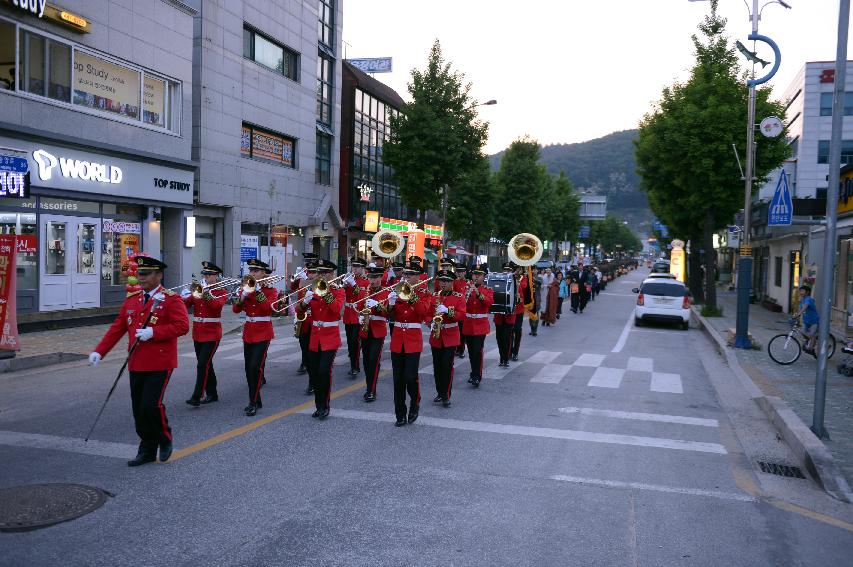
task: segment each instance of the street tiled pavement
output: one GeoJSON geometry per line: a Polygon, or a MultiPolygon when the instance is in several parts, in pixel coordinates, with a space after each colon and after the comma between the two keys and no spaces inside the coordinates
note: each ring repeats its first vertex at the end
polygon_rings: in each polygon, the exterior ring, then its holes
{"type": "MultiPolygon", "coordinates": [[[[797,362],[786,366],[775,364],[767,354],[767,345],[772,336],[789,330],[786,314],[771,312],[754,303],[750,308],[750,318],[749,331],[761,346],[761,350],[733,349],[740,363],[745,371],[765,394],[781,397],[806,425],[812,425],[814,401],[814,387],[817,364],[813,357],[803,354],[797,362]]],[[[825,426],[831,438],[823,440],[849,482],[853,482],[853,379],[840,375],[836,369],[846,356],[841,352],[842,338],[834,333],[839,340],[837,351],[828,364],[825,418],[825,426]]],[[[718,289],[718,304],[724,309],[724,317],[707,319],[725,338],[728,329],[735,327],[736,315],[736,293],[718,289]]]]}

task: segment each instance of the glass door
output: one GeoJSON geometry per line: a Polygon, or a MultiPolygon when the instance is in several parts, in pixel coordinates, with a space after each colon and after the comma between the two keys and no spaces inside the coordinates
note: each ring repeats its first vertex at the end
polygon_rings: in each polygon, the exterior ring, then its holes
{"type": "Polygon", "coordinates": [[[100,289],[97,268],[100,261],[100,219],[46,215],[42,215],[43,262],[41,267],[40,310],[48,311],[100,306],[100,289]]]}
{"type": "Polygon", "coordinates": [[[99,219],[80,219],[75,219],[76,229],[76,250],[74,268],[72,275],[72,308],[97,307],[100,303],[100,282],[98,274],[101,230],[99,219]]]}
{"type": "Polygon", "coordinates": [[[40,299],[40,310],[45,311],[71,308],[70,284],[71,280],[68,270],[69,256],[74,254],[74,250],[69,248],[68,238],[69,234],[69,218],[42,215],[42,236],[44,261],[42,265],[40,299]]]}

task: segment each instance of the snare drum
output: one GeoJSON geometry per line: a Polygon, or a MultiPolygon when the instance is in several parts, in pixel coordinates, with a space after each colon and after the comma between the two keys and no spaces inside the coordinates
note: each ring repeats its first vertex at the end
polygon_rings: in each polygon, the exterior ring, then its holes
{"type": "Polygon", "coordinates": [[[513,314],[516,302],[516,281],[513,273],[496,272],[494,273],[489,273],[486,280],[486,286],[492,290],[494,295],[494,301],[490,309],[490,313],[505,314],[513,314]]]}

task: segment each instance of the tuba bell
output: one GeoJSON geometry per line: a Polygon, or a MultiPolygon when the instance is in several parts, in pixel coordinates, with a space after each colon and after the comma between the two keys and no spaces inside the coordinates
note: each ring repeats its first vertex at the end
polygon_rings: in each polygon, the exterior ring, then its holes
{"type": "Polygon", "coordinates": [[[542,256],[544,249],[542,243],[539,238],[532,234],[528,233],[520,233],[511,238],[507,247],[507,251],[509,259],[516,264],[523,267],[531,266],[537,263],[542,256]]]}
{"type": "Polygon", "coordinates": [[[375,254],[384,258],[389,259],[394,257],[401,253],[405,245],[403,236],[398,231],[383,230],[376,233],[373,237],[371,243],[372,250],[375,254]]]}

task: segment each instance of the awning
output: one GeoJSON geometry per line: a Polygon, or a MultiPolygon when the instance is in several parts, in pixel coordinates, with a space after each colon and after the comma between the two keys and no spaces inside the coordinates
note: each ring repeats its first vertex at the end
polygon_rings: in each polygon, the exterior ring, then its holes
{"type": "Polygon", "coordinates": [[[436,253],[431,250],[425,247],[424,252],[424,257],[426,260],[434,262],[438,260],[438,257],[436,253]]]}

